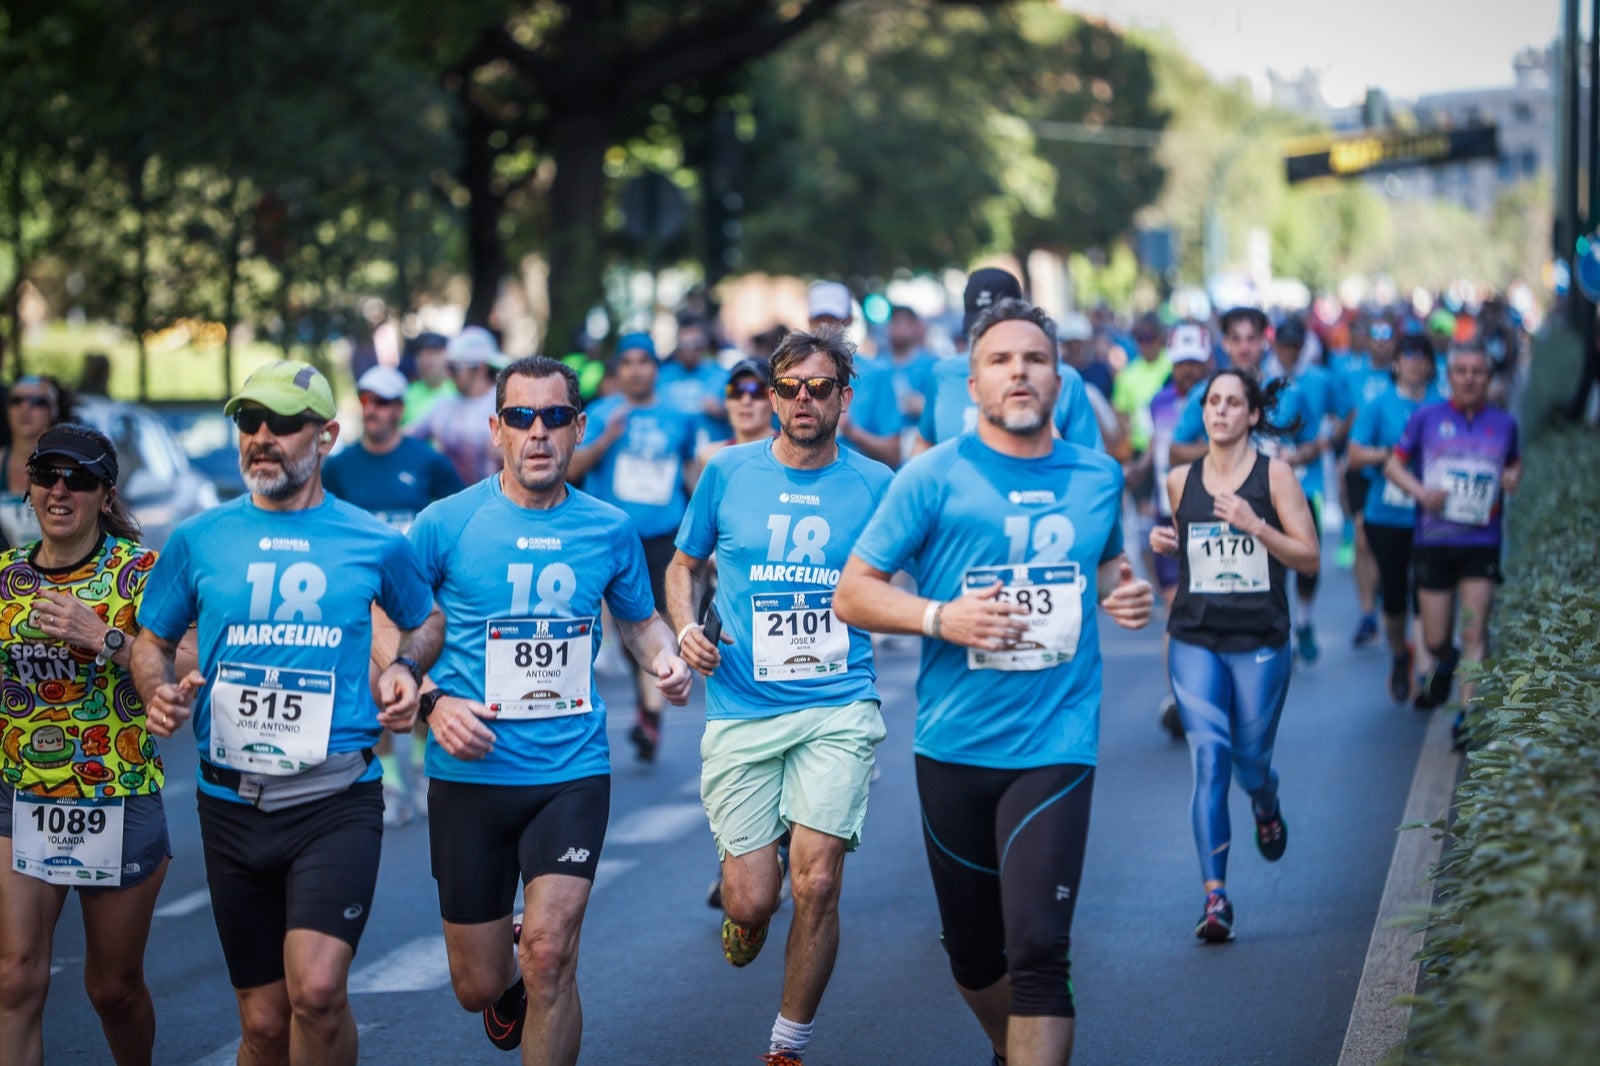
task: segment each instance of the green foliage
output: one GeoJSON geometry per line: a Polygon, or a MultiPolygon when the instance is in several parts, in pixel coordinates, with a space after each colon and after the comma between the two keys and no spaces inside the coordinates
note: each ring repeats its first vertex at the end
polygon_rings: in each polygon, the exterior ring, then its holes
{"type": "Polygon", "coordinates": [[[1434,874],[1440,898],[1427,923],[1424,976],[1405,1053],[1407,1060],[1454,1063],[1561,1063],[1591,1061],[1600,1024],[1600,770],[1600,595],[1593,578],[1600,570],[1600,539],[1594,536],[1592,517],[1600,490],[1600,436],[1586,429],[1555,430],[1527,449],[1525,478],[1507,531],[1514,547],[1494,624],[1494,654],[1477,691],[1482,708],[1468,718],[1475,745],[1457,795],[1451,843],[1434,874]]]}

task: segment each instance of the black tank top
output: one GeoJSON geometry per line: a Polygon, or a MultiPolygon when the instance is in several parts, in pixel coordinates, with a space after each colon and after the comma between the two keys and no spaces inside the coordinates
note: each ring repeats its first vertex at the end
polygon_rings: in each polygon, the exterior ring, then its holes
{"type": "MultiPolygon", "coordinates": [[[[1213,497],[1203,484],[1203,459],[1191,464],[1175,516],[1179,547],[1179,581],[1168,624],[1168,633],[1176,639],[1224,653],[1283,646],[1289,639],[1290,627],[1285,566],[1258,542],[1241,546],[1233,534],[1225,538],[1228,550],[1237,551],[1242,547],[1266,555],[1269,586],[1266,590],[1243,592],[1191,592],[1190,525],[1222,523],[1215,515],[1213,497]]],[[[1268,457],[1260,453],[1237,494],[1274,529],[1283,530],[1271,498],[1268,457]]]]}

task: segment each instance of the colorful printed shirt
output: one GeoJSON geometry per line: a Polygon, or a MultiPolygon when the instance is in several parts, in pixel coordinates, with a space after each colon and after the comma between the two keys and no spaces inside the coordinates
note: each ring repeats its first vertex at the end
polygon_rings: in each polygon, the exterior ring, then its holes
{"type": "Polygon", "coordinates": [[[1412,414],[1395,446],[1395,454],[1427,488],[1443,488],[1449,493],[1444,510],[1437,514],[1418,508],[1416,546],[1495,547],[1501,543],[1501,477],[1505,469],[1520,462],[1517,422],[1510,414],[1496,407],[1486,407],[1470,416],[1451,400],[1421,406],[1412,414]]]}
{"type": "Polygon", "coordinates": [[[135,613],[157,553],[133,542],[107,535],[94,555],[75,566],[59,571],[41,569],[31,561],[32,548],[11,549],[0,556],[0,660],[6,720],[0,740],[4,781],[18,790],[58,798],[116,797],[157,793],[164,783],[162,761],[145,727],[145,714],[128,671],[111,661],[96,666],[96,653],[46,636],[34,622],[42,589],[68,592],[93,608],[103,621],[131,636],[138,631],[135,613]]]}

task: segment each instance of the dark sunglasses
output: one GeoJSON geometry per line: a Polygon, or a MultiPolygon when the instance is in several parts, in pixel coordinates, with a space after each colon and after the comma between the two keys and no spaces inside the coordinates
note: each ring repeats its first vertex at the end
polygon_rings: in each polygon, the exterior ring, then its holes
{"type": "Polygon", "coordinates": [[[728,383],[725,388],[725,394],[728,399],[744,398],[759,398],[763,396],[766,390],[765,384],[756,378],[746,378],[741,380],[728,383]]]}
{"type": "Polygon", "coordinates": [[[272,435],[280,437],[292,436],[314,420],[303,415],[284,415],[262,408],[244,408],[235,412],[233,419],[241,433],[248,436],[257,433],[264,424],[272,435]]]}
{"type": "Polygon", "coordinates": [[[363,391],[358,394],[359,402],[379,406],[402,406],[405,402],[404,397],[390,399],[382,397],[375,393],[368,391],[363,391]]]}
{"type": "Polygon", "coordinates": [[[29,466],[28,477],[31,485],[52,490],[58,482],[64,481],[68,490],[74,492],[89,492],[105,484],[99,477],[79,467],[61,468],[42,466],[29,466]]]}
{"type": "Polygon", "coordinates": [[[16,407],[25,405],[37,408],[47,408],[51,406],[51,401],[46,397],[30,395],[14,395],[8,397],[9,406],[16,407]]]}
{"type": "Polygon", "coordinates": [[[536,420],[542,420],[547,429],[556,429],[564,427],[574,422],[579,413],[577,408],[566,405],[554,405],[543,407],[511,406],[502,408],[496,413],[503,424],[517,430],[530,429],[536,420]]]}
{"type": "Polygon", "coordinates": [[[830,377],[814,377],[802,379],[793,377],[778,377],[773,380],[772,387],[778,396],[786,400],[793,400],[797,398],[803,386],[812,398],[820,401],[828,399],[840,382],[830,377]]]}

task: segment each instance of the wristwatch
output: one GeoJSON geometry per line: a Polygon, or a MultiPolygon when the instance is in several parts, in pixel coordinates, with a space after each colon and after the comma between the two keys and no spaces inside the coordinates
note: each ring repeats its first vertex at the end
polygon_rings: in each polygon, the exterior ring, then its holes
{"type": "Polygon", "coordinates": [[[442,689],[436,688],[420,695],[418,707],[418,720],[424,723],[427,722],[437,702],[447,695],[442,689]]]}
{"type": "Polygon", "coordinates": [[[424,673],[418,662],[408,657],[402,656],[398,656],[390,665],[399,664],[404,666],[412,676],[414,680],[420,687],[424,673]]]}
{"type": "Polygon", "coordinates": [[[97,666],[102,666],[124,648],[127,643],[127,636],[119,629],[111,626],[105,634],[101,651],[96,655],[95,662],[97,666]]]}

